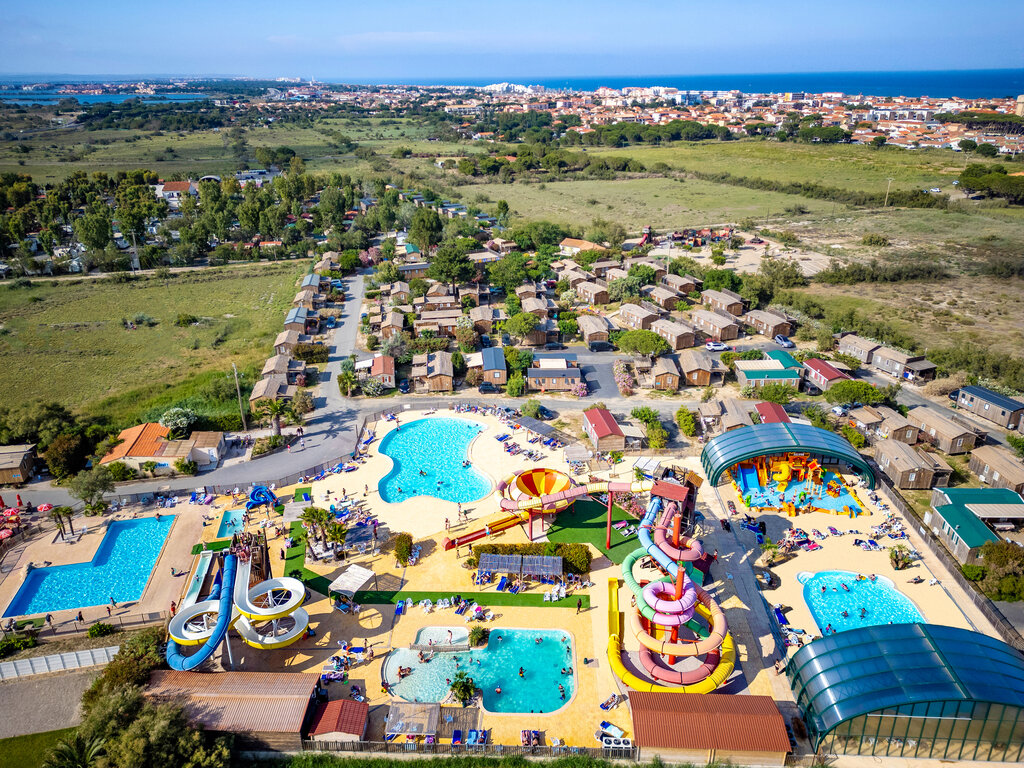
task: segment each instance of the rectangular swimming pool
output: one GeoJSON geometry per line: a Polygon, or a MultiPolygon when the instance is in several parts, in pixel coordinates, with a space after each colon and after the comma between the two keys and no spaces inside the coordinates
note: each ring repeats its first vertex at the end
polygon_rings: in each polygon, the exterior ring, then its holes
{"type": "Polygon", "coordinates": [[[92,560],[82,563],[31,569],[4,613],[4,617],[30,615],[102,605],[113,599],[119,603],[140,600],[175,518],[171,515],[162,515],[158,521],[155,517],[111,522],[92,560]]]}
{"type": "Polygon", "coordinates": [[[222,515],[216,536],[219,539],[229,537],[236,533],[241,533],[243,529],[243,522],[244,508],[226,510],[222,515]]]}

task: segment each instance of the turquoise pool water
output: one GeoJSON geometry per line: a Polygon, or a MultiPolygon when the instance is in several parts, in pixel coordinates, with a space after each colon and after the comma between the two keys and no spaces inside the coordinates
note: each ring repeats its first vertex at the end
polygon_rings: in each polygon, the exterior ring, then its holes
{"type": "Polygon", "coordinates": [[[867,626],[909,623],[922,623],[926,620],[914,603],[897,589],[893,581],[883,576],[877,576],[874,582],[867,580],[857,581],[857,574],[847,571],[827,571],[816,574],[801,574],[797,577],[804,585],[803,596],[822,634],[829,623],[836,632],[867,626]],[[861,608],[865,609],[864,618],[861,618],[861,608]]]}
{"type": "Polygon", "coordinates": [[[833,497],[822,490],[820,497],[816,494],[811,494],[809,481],[790,481],[782,495],[776,488],[776,484],[773,480],[766,488],[762,488],[757,481],[756,471],[750,468],[741,470],[740,475],[741,490],[745,499],[749,494],[750,500],[749,508],[770,507],[780,507],[782,498],[787,502],[798,502],[799,495],[806,490],[808,495],[805,503],[825,509],[842,511],[846,505],[859,510],[861,504],[851,495],[839,476],[830,471],[825,471],[823,487],[835,479],[843,487],[838,497],[833,497]]]}
{"type": "Polygon", "coordinates": [[[4,616],[17,616],[102,605],[113,599],[119,603],[140,599],[174,520],[174,516],[162,515],[160,519],[144,518],[110,523],[98,549],[91,562],[32,569],[6,610],[4,616]]]}
{"type": "Polygon", "coordinates": [[[240,508],[238,509],[226,510],[223,514],[217,531],[216,538],[227,538],[234,534],[242,531],[244,509],[240,508]]]}
{"type": "Polygon", "coordinates": [[[491,492],[491,483],[486,477],[472,467],[463,466],[462,462],[468,458],[468,445],[485,427],[478,423],[461,419],[439,418],[428,418],[402,424],[400,431],[393,430],[382,439],[379,450],[391,458],[395,466],[379,483],[381,497],[388,502],[400,502],[419,496],[431,496],[445,501],[467,503],[482,499],[491,492]]]}
{"type": "MultiPolygon", "coordinates": [[[[396,649],[386,659],[383,672],[386,680],[391,683],[395,694],[409,701],[440,702],[448,693],[450,680],[458,670],[466,670],[483,693],[484,708],[493,712],[509,713],[552,712],[561,708],[573,695],[575,674],[561,674],[561,669],[576,666],[572,638],[565,632],[553,630],[523,630],[492,628],[488,645],[468,652],[435,652],[433,659],[420,665],[417,652],[407,648],[396,649]],[[402,681],[398,681],[397,671],[400,666],[412,668],[413,672],[402,681]],[[559,683],[565,688],[565,699],[560,698],[559,683]],[[521,666],[525,672],[521,679],[517,672],[521,666]],[[499,685],[503,692],[499,695],[494,692],[499,685]]],[[[448,627],[430,628],[430,636],[440,636],[446,641],[448,627]]],[[[456,634],[462,628],[450,627],[456,634]]]]}

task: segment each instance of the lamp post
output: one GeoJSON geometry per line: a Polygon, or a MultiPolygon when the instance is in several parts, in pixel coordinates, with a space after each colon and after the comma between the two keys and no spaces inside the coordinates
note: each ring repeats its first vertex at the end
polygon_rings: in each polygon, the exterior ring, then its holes
{"type": "Polygon", "coordinates": [[[890,189],[894,178],[889,178],[888,181],[886,193],[885,198],[883,203],[883,207],[887,207],[887,203],[890,189]]]}

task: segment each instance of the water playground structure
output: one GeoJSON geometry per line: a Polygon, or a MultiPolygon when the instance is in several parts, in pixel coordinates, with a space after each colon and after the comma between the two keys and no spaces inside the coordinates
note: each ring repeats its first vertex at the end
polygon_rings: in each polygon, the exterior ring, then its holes
{"type": "Polygon", "coordinates": [[[280,502],[274,492],[265,486],[254,486],[250,492],[249,497],[245,505],[245,509],[247,512],[264,505],[268,506],[271,509],[275,509],[280,506],[280,502]]]}
{"type": "Polygon", "coordinates": [[[735,668],[736,649],[724,612],[702,586],[710,567],[710,560],[699,541],[681,534],[682,520],[693,510],[700,479],[690,473],[684,486],[687,491],[683,499],[665,500],[654,488],[638,533],[640,547],[625,558],[622,565],[622,579],[635,597],[635,607],[629,617],[629,631],[639,644],[639,663],[648,677],[642,677],[625,666],[621,639],[625,630],[618,604],[618,578],[609,578],[609,635],[607,653],[612,672],[629,687],[639,691],[690,693],[710,693],[724,684],[735,668]],[[663,573],[662,578],[646,583],[638,581],[632,573],[637,560],[650,556],[663,573]],[[699,665],[676,666],[685,659],[698,659],[699,665]]]}
{"type": "Polygon", "coordinates": [[[265,533],[233,537],[231,548],[224,553],[201,552],[188,589],[168,627],[169,637],[166,650],[167,665],[176,670],[195,670],[213,655],[223,641],[230,665],[234,663],[227,631],[233,628],[244,643],[254,648],[266,650],[286,647],[304,636],[308,630],[309,616],[302,607],[306,594],[305,586],[300,580],[288,577],[272,578],[265,533]],[[182,647],[198,646],[198,651],[189,655],[183,654],[182,647]]]}
{"type": "Polygon", "coordinates": [[[733,430],[717,436],[708,442],[701,455],[701,462],[709,481],[716,485],[723,480],[731,482],[738,496],[748,508],[795,516],[802,512],[819,512],[852,517],[868,514],[867,507],[861,503],[854,489],[846,484],[837,465],[842,463],[860,473],[867,487],[874,488],[874,476],[865,458],[842,436],[808,425],[793,423],[754,424],[751,429],[733,430]]]}
{"type": "Polygon", "coordinates": [[[550,519],[573,504],[579,497],[607,493],[607,548],[611,547],[611,514],[615,493],[626,492],[639,493],[649,491],[655,483],[651,480],[635,481],[601,481],[577,483],[567,474],[558,470],[543,468],[531,468],[510,476],[498,484],[497,490],[501,494],[500,507],[511,514],[484,527],[452,539],[447,537],[443,543],[445,551],[456,548],[517,525],[526,524],[528,538],[534,540],[534,522],[539,519],[542,529],[545,518],[550,519]]]}

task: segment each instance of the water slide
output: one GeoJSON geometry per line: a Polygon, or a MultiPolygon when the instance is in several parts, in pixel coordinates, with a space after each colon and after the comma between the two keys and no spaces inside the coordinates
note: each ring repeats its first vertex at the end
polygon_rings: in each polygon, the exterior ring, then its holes
{"type": "Polygon", "coordinates": [[[739,470],[740,484],[742,493],[745,494],[749,493],[760,485],[757,470],[753,467],[741,467],[739,470]]]}
{"type": "Polygon", "coordinates": [[[195,603],[178,610],[169,625],[169,638],[166,650],[166,660],[171,669],[182,671],[194,670],[210,658],[224,639],[232,622],[232,593],[236,578],[237,560],[235,555],[228,554],[224,560],[223,577],[215,595],[211,593],[211,599],[195,603]],[[182,655],[179,645],[202,645],[198,652],[188,656],[182,655]],[[210,623],[212,614],[216,614],[216,620],[211,628],[210,623]]]}
{"type": "Polygon", "coordinates": [[[502,531],[524,522],[524,517],[518,514],[514,514],[498,520],[490,524],[485,528],[476,529],[453,539],[446,538],[443,543],[444,550],[450,550],[470,543],[478,540],[486,536],[488,530],[492,533],[502,531]]]}
{"type": "Polygon", "coordinates": [[[500,502],[502,509],[524,511],[549,508],[562,501],[573,501],[582,496],[596,493],[613,492],[632,492],[637,493],[650,491],[654,485],[654,481],[649,480],[631,482],[621,481],[598,481],[576,485],[566,490],[551,494],[540,496],[533,496],[521,499],[503,498],[500,502]]]}
{"type": "Polygon", "coordinates": [[[780,493],[785,491],[792,476],[792,468],[788,462],[782,461],[775,463],[772,474],[772,478],[777,484],[777,489],[780,493]]]}
{"type": "Polygon", "coordinates": [[[264,505],[269,505],[272,509],[277,507],[280,503],[277,497],[270,489],[265,486],[255,486],[250,493],[249,498],[245,506],[246,511],[249,511],[256,507],[264,505]]]}
{"type": "Polygon", "coordinates": [[[652,679],[643,679],[629,672],[622,663],[621,620],[616,616],[613,623],[610,611],[608,655],[613,671],[630,687],[643,691],[702,693],[714,691],[727,680],[735,666],[735,646],[723,612],[706,591],[689,576],[687,568],[703,558],[703,548],[696,540],[679,536],[678,546],[669,544],[666,533],[668,525],[675,516],[674,503],[670,504],[660,525],[654,525],[663,504],[660,498],[652,497],[638,533],[641,548],[628,555],[622,565],[623,579],[635,596],[637,608],[630,618],[630,630],[641,646],[640,662],[652,679]],[[668,575],[642,587],[633,577],[632,570],[636,561],[646,555],[651,556],[668,575]],[[676,658],[703,657],[703,663],[696,669],[681,671],[670,666],[676,658]],[[695,640],[678,639],[679,627],[687,627],[695,633],[695,640]],[[706,622],[708,629],[694,618],[695,614],[706,622]],[[669,664],[662,663],[661,656],[669,656],[669,664]],[[684,562],[681,569],[677,561],[684,562]]]}
{"type": "Polygon", "coordinates": [[[309,621],[308,613],[301,606],[305,598],[305,587],[300,580],[289,577],[267,579],[250,588],[251,560],[246,560],[239,565],[233,592],[234,607],[236,615],[232,623],[244,642],[259,649],[269,649],[285,647],[300,638],[306,631],[309,621]],[[292,627],[278,634],[277,620],[291,616],[292,627]],[[254,623],[272,622],[273,633],[260,633],[254,627],[254,623]]]}

